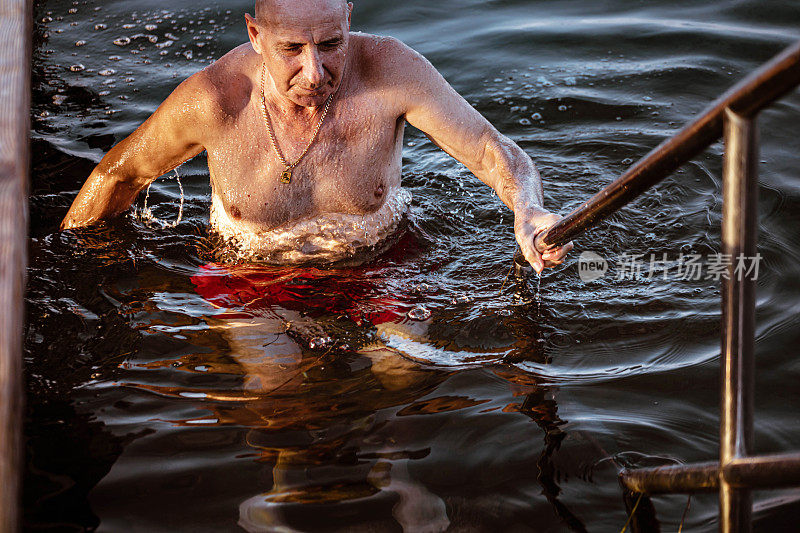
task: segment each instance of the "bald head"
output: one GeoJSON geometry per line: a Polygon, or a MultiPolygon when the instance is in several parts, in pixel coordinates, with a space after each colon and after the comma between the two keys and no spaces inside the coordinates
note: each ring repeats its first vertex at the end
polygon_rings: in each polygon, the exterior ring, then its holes
{"type": "Polygon", "coordinates": [[[334,13],[338,11],[342,17],[347,18],[349,10],[348,9],[347,0],[256,0],[255,9],[255,17],[258,22],[262,24],[274,24],[287,17],[293,18],[302,13],[316,12],[317,13],[334,13]]]}
{"type": "Polygon", "coordinates": [[[341,81],[349,49],[351,3],[341,0],[256,0],[256,17],[245,14],[248,33],[254,52],[260,55],[269,82],[268,87],[276,98],[290,101],[293,106],[316,107],[324,103],[336,90],[341,81]]]}

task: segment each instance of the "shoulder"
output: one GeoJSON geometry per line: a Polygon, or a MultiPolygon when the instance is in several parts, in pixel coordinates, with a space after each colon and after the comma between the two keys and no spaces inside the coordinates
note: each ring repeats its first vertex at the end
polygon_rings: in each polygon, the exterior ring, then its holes
{"type": "Polygon", "coordinates": [[[253,87],[253,72],[257,71],[258,59],[249,42],[235,48],[213,63],[189,77],[176,88],[173,94],[177,103],[185,108],[193,108],[200,112],[205,121],[235,116],[245,107],[250,100],[253,87]]]}
{"type": "Polygon", "coordinates": [[[351,35],[351,49],[363,75],[370,80],[396,85],[408,80],[412,80],[420,74],[435,72],[434,68],[424,56],[397,38],[354,32],[351,35]]]}

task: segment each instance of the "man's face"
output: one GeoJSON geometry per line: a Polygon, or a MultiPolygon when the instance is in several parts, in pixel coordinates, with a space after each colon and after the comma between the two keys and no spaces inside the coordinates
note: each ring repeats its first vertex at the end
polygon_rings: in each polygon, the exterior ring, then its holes
{"type": "Polygon", "coordinates": [[[314,107],[324,104],[329,95],[339,87],[345,64],[349,41],[350,13],[353,4],[346,5],[336,0],[302,0],[286,1],[274,0],[266,14],[257,13],[258,21],[246,16],[250,39],[256,52],[260,54],[278,92],[295,104],[306,107],[314,107]]]}

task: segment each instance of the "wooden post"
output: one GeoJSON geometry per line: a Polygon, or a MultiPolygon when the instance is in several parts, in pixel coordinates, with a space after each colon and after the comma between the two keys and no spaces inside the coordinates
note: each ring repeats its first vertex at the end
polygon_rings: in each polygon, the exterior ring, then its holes
{"type": "Polygon", "coordinates": [[[22,345],[25,274],[27,258],[28,208],[27,199],[30,91],[31,27],[31,3],[26,0],[0,0],[0,121],[0,533],[16,532],[19,528],[22,451],[22,414],[24,390],[22,380],[22,345]]]}

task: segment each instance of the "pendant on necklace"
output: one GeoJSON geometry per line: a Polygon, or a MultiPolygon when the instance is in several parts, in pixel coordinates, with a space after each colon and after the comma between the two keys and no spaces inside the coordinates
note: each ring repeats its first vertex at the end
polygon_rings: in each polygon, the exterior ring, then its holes
{"type": "Polygon", "coordinates": [[[286,184],[290,183],[291,181],[292,176],[292,172],[290,169],[286,169],[281,173],[280,182],[286,184]]]}

